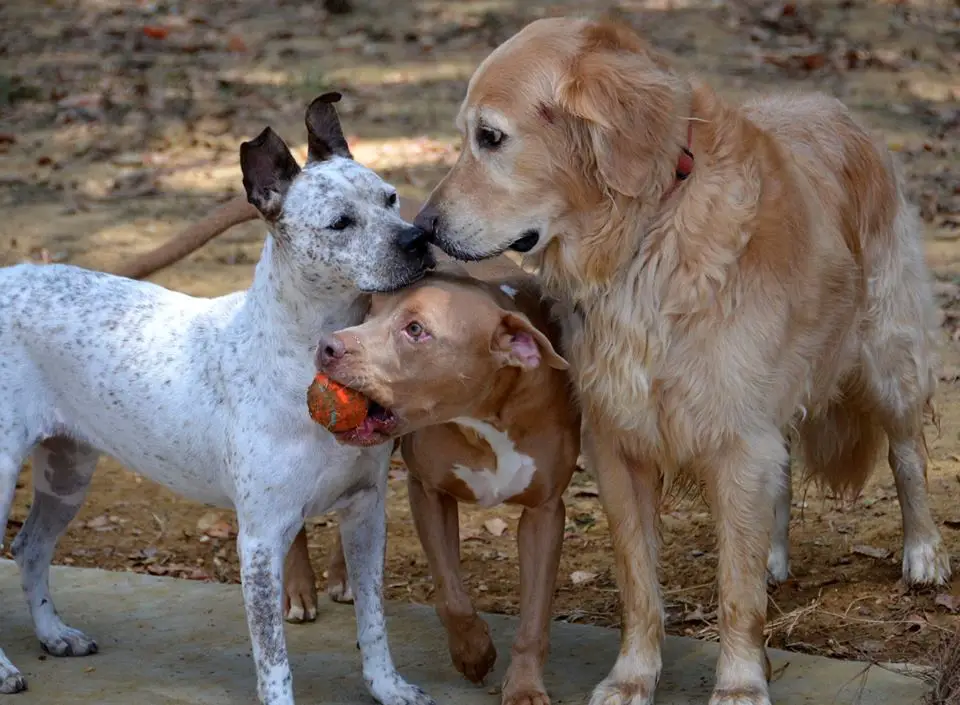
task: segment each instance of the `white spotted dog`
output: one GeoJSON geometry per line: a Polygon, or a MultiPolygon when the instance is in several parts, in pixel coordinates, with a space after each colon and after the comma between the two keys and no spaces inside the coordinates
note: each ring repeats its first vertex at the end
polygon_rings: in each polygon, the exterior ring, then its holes
{"type": "MultiPolygon", "coordinates": [[[[304,518],[337,508],[355,600],[363,677],[373,697],[385,705],[432,705],[433,700],[397,674],[388,648],[381,593],[385,540],[384,496],[390,444],[365,449],[342,445],[309,418],[304,395],[313,377],[316,341],[327,333],[361,323],[372,292],[396,290],[421,278],[434,264],[421,232],[400,218],[395,189],[351,158],[333,103],[340,98],[336,93],[319,97],[307,110],[309,158],[302,171],[281,139],[269,128],[239,149],[246,195],[270,226],[251,289],[215,299],[195,298],[150,284],[67,266],[18,265],[0,271],[0,494],[5,524],[23,460],[33,451],[35,498],[30,514],[12,546],[37,634],[45,651],[58,656],[81,656],[97,652],[96,641],[60,621],[48,589],[49,567],[56,542],[80,507],[100,453],[108,453],[129,467],[193,499],[238,511],[242,586],[261,702],[265,705],[293,705],[294,697],[281,614],[283,559],[304,518]]],[[[0,651],[0,691],[12,694],[27,687],[18,669],[0,651]]]]}

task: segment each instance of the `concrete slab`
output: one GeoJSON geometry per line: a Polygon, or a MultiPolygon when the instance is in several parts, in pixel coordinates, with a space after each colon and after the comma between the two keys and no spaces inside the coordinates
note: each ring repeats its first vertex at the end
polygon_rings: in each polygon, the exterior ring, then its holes
{"type": "MultiPolygon", "coordinates": [[[[91,657],[58,659],[44,656],[34,636],[20,590],[16,566],[0,560],[0,593],[3,597],[2,647],[29,679],[29,691],[4,698],[13,705],[234,705],[255,702],[255,682],[239,587],[85,569],[55,568],[52,580],[57,606],[67,622],[99,640],[100,653],[91,657]]],[[[287,627],[298,703],[337,705],[372,703],[362,684],[352,608],[323,600],[317,624],[287,627]]],[[[909,705],[920,701],[925,690],[919,681],[878,668],[792,653],[774,652],[770,655],[780,675],[771,688],[777,705],[909,705]]],[[[498,705],[499,697],[490,687],[475,687],[460,678],[449,662],[444,634],[429,607],[394,604],[389,607],[391,644],[400,672],[432,694],[440,705],[498,705]]],[[[614,630],[558,623],[553,626],[553,643],[547,681],[555,705],[581,705],[615,660],[619,634],[614,630]]],[[[657,698],[658,705],[704,705],[710,695],[717,645],[672,637],[665,644],[665,670],[657,698]]],[[[498,684],[504,672],[516,619],[492,614],[490,620],[500,657],[490,684],[498,684]]]]}

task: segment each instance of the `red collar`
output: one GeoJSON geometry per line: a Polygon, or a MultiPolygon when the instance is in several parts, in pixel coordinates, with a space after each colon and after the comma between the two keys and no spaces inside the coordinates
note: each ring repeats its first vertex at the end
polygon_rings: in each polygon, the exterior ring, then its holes
{"type": "Polygon", "coordinates": [[[675,173],[675,180],[665,192],[661,200],[666,200],[675,190],[679,183],[687,179],[692,173],[694,166],[694,156],[691,150],[692,146],[692,135],[693,123],[692,120],[688,122],[687,141],[687,145],[681,147],[681,152],[678,158],[675,173]]]}
{"type": "Polygon", "coordinates": [[[691,150],[692,146],[692,135],[693,121],[688,121],[687,145],[681,148],[681,153],[678,159],[676,170],[676,180],[681,181],[686,180],[690,175],[694,166],[694,156],[691,150]]]}

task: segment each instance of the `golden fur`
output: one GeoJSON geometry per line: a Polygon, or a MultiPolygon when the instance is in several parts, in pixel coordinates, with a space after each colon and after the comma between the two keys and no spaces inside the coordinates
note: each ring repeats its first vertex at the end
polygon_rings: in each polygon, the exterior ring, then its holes
{"type": "Polygon", "coordinates": [[[730,106],[703,83],[681,77],[637,35],[620,25],[576,19],[535,21],[492,53],[475,72],[457,121],[465,137],[461,156],[418,216],[446,252],[464,259],[485,258],[539,236],[527,255],[551,293],[566,304],[565,343],[585,415],[585,447],[611,523],[624,616],[621,654],[608,678],[597,687],[590,705],[650,705],[659,673],[663,620],[657,573],[658,506],[663,490],[676,480],[699,484],[714,511],[718,531],[721,650],[712,705],[769,705],[762,631],[766,613],[765,568],[778,580],[786,576],[789,509],[788,433],[796,436],[809,473],[837,489],[857,491],[867,479],[886,436],[904,518],[904,578],[911,583],[944,583],[949,575],[948,559],[926,501],[923,414],[935,390],[935,324],[920,229],[888,151],[859,125],[841,103],[823,95],[779,95],[730,106]],[[675,170],[691,124],[694,167],[689,179],[676,181],[675,170]]]}

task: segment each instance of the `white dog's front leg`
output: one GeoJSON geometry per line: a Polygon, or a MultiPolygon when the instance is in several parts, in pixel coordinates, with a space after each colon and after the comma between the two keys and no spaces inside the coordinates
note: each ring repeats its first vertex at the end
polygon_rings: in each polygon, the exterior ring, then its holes
{"type": "Polygon", "coordinates": [[[256,667],[259,699],[262,705],[294,705],[292,678],[285,642],[282,607],[282,572],[285,553],[299,525],[297,517],[288,522],[278,521],[267,531],[259,521],[256,529],[246,524],[241,515],[238,542],[238,551],[240,559],[242,588],[248,624],[251,635],[253,656],[256,667]]]}
{"type": "Polygon", "coordinates": [[[364,680],[374,698],[384,705],[435,705],[434,701],[419,688],[404,681],[395,669],[389,649],[383,607],[382,590],[386,535],[384,497],[386,489],[386,466],[382,477],[378,482],[378,486],[362,490],[353,496],[348,506],[340,511],[340,528],[350,583],[353,589],[364,680]]]}

